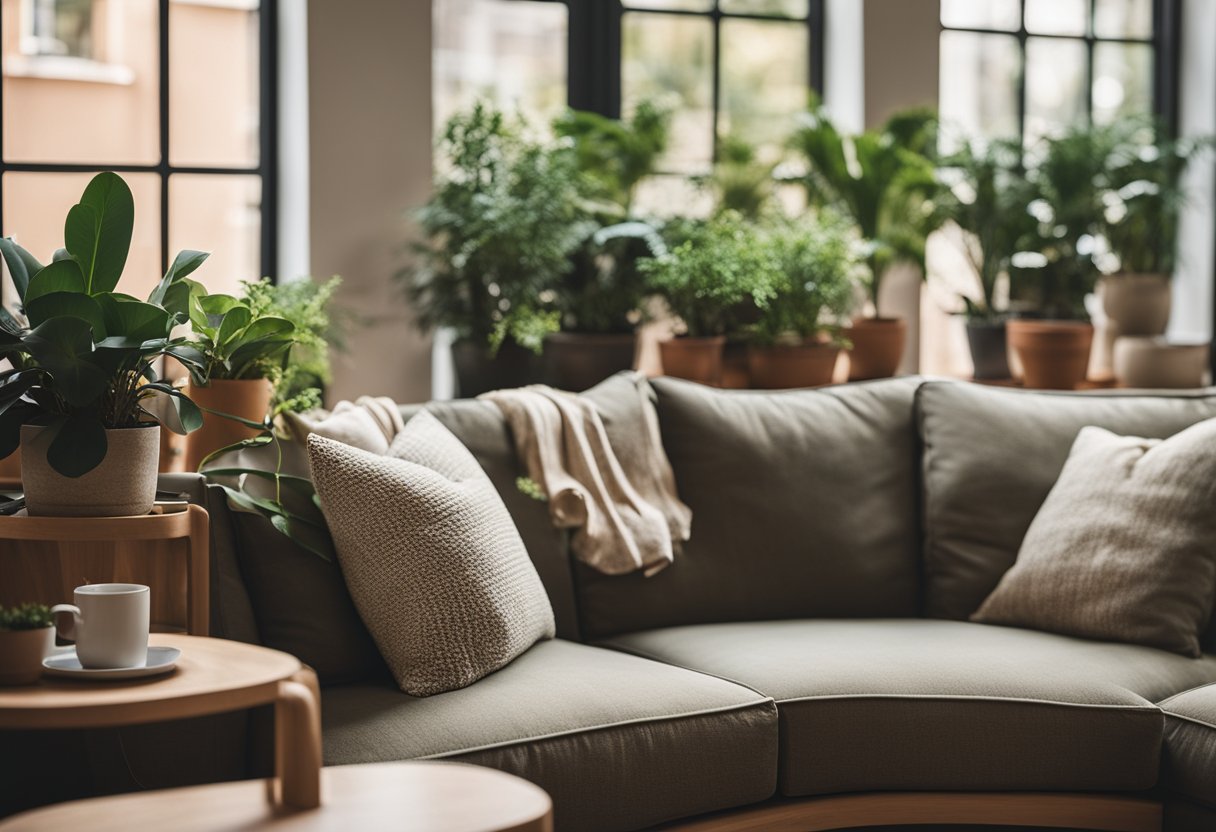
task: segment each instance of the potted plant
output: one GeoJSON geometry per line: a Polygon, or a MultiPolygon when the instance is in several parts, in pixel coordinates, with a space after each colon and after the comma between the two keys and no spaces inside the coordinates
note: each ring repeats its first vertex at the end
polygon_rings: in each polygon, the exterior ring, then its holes
{"type": "Polygon", "coordinates": [[[332,383],[331,350],[345,350],[345,334],[350,323],[346,311],[333,307],[333,298],[341,284],[341,279],[335,276],[326,281],[318,281],[308,278],[275,283],[268,279],[242,283],[242,294],[255,317],[278,317],[289,321],[294,325],[293,338],[286,365],[273,373],[274,400],[281,404],[306,395],[310,401],[301,406],[293,405],[288,410],[306,410],[313,399],[319,401],[326,386],[332,383]]]}
{"type": "Polygon", "coordinates": [[[809,223],[789,223],[771,233],[769,239],[779,266],[771,298],[762,310],[759,322],[752,327],[753,339],[748,348],[748,368],[752,386],[762,388],[785,388],[818,386],[831,383],[841,347],[839,320],[845,317],[853,307],[853,243],[850,224],[836,216],[824,214],[809,223]]]}
{"type": "Polygon", "coordinates": [[[716,385],[722,373],[722,353],[726,333],[740,328],[741,309],[762,309],[771,299],[781,270],[771,246],[766,245],[759,230],[734,212],[725,212],[702,223],[684,224],[686,239],[663,256],[641,261],[640,267],[649,278],[653,290],[663,297],[671,311],[681,320],[685,332],[660,344],[660,357],[665,374],[716,385]]]}
{"type": "Polygon", "coordinates": [[[998,287],[1002,277],[1007,277],[1012,259],[1034,233],[1035,221],[1027,209],[1034,196],[1021,169],[1022,149],[1019,141],[970,142],[943,162],[945,175],[949,177],[948,199],[943,200],[946,213],[962,233],[957,239],[978,280],[978,297],[964,295],[966,330],[976,379],[997,380],[1010,378],[1006,332],[1007,309],[999,308],[998,287]]]}
{"type": "Polygon", "coordinates": [[[924,247],[927,236],[943,220],[934,203],[940,189],[932,156],[936,146],[936,116],[930,112],[916,109],[895,115],[882,127],[849,137],[841,135],[822,107],[815,104],[791,139],[791,147],[803,157],[808,169],[798,180],[805,186],[810,205],[837,208],[858,224],[866,249],[865,285],[873,315],[855,317],[848,336],[853,345],[850,355],[850,380],[894,376],[905,349],[907,325],[903,319],[884,315],[881,306],[881,283],[888,268],[898,262],[910,262],[924,268],[924,247]]]}
{"type": "Polygon", "coordinates": [[[42,660],[53,651],[55,632],[50,608],[41,604],[23,604],[7,608],[0,606],[0,685],[25,685],[34,683],[41,677],[43,669],[42,660]]]}
{"type": "Polygon", "coordinates": [[[297,336],[294,323],[256,307],[247,300],[224,294],[207,294],[199,284],[192,284],[189,296],[189,316],[193,337],[189,344],[175,351],[175,357],[182,359],[190,373],[189,396],[205,413],[202,426],[190,436],[187,443],[186,464],[188,470],[197,470],[203,459],[216,450],[257,434],[269,414],[274,390],[273,380],[282,374],[297,336]]]}
{"type": "Polygon", "coordinates": [[[186,434],[202,423],[200,410],[185,394],[158,378],[154,362],[162,355],[174,355],[185,343],[170,336],[173,328],[186,320],[189,291],[184,280],[208,255],[194,250],[180,253],[146,302],[114,290],[125,268],[134,222],[134,205],[130,190],[120,176],[106,172],[93,178],[65,221],[65,244],[45,267],[9,238],[0,243],[23,312],[18,317],[0,310],[0,357],[9,359],[13,368],[0,374],[0,458],[21,447],[25,497],[30,514],[93,516],[144,514],[155,501],[160,429],[157,419],[145,405],[155,396],[169,396],[172,406],[163,410],[165,426],[186,434]]]}
{"type": "Polygon", "coordinates": [[[460,395],[473,396],[497,387],[519,386],[536,380],[534,354],[518,344],[515,335],[547,320],[556,328],[556,317],[538,318],[533,314],[542,292],[551,288],[569,267],[569,257],[590,234],[595,222],[588,216],[574,149],[568,144],[544,144],[527,138],[523,128],[483,103],[452,118],[444,129],[440,149],[445,165],[435,184],[433,195],[418,216],[425,241],[416,247],[422,265],[399,272],[423,327],[450,327],[457,337],[452,349],[460,395]]]}

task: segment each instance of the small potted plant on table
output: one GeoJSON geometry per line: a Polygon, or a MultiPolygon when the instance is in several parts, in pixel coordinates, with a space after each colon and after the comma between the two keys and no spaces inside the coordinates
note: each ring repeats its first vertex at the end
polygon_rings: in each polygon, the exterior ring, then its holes
{"type": "Polygon", "coordinates": [[[41,604],[24,604],[7,608],[0,606],[0,685],[23,685],[35,683],[43,673],[42,660],[51,653],[54,646],[54,629],[50,608],[41,604]]]}

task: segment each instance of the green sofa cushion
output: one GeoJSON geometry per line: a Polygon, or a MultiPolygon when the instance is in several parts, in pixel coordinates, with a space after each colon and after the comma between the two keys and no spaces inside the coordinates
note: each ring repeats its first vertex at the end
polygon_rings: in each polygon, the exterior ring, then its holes
{"type": "Polygon", "coordinates": [[[1089,641],[1031,631],[951,621],[912,619],[856,621],[808,620],[676,627],[614,638],[607,645],[736,681],[776,699],[781,721],[780,791],[791,796],[878,790],[1140,790],[1156,784],[1162,737],[1163,715],[1153,703],[1173,693],[1216,679],[1216,655],[1194,660],[1151,648],[1089,641]]]}
{"type": "Polygon", "coordinates": [[[503,769],[539,784],[554,798],[557,829],[578,832],[639,829],[673,819],[765,800],[775,792],[777,753],[777,715],[772,700],[728,682],[597,647],[555,640],[538,643],[509,665],[469,687],[425,698],[414,698],[386,684],[330,687],[322,697],[324,762],[331,765],[424,758],[457,760],[503,769]]]}
{"type": "Polygon", "coordinates": [[[1216,684],[1209,684],[1174,696],[1159,703],[1166,715],[1162,780],[1168,788],[1192,800],[1216,807],[1216,684]]]}
{"type": "MultiPolygon", "coordinates": [[[[674,470],[680,497],[693,509],[692,534],[672,565],[655,575],[605,576],[576,563],[575,576],[584,638],[596,638],[635,630],[705,622],[823,616],[908,616],[917,613],[919,593],[919,532],[916,497],[919,473],[912,402],[918,380],[901,379],[814,390],[771,393],[724,391],[664,377],[653,381],[663,441],[674,470]]],[[[607,411],[604,423],[610,439],[624,420],[607,411]]]]}

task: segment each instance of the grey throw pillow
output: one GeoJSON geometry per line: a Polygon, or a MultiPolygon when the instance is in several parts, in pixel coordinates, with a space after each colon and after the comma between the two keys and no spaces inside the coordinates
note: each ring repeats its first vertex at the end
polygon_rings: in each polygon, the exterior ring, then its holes
{"type": "Polygon", "coordinates": [[[340,565],[354,603],[400,687],[411,695],[424,696],[464,687],[505,665],[537,641],[554,635],[554,621],[550,603],[514,524],[497,491],[470,452],[431,414],[424,412],[412,418],[393,443],[388,456],[379,456],[313,434],[307,442],[312,476],[337,549],[340,565]]]}
{"type": "Polygon", "coordinates": [[[1216,578],[1216,418],[1198,423],[1165,440],[1124,437],[1093,426],[1081,429],[1059,478],[1027,531],[1014,565],[972,618],[976,622],[1021,626],[1069,635],[1147,645],[1193,656],[1200,656],[1199,636],[1211,617],[1216,578]]]}

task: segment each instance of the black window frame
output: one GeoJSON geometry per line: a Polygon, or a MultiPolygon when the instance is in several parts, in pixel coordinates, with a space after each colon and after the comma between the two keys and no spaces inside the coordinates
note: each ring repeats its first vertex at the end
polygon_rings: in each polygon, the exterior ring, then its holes
{"type": "Polygon", "coordinates": [[[258,15],[259,158],[256,166],[175,165],[170,163],[170,138],[169,33],[171,0],[157,0],[158,16],[158,49],[159,162],[154,164],[61,163],[45,162],[8,162],[4,155],[3,136],[4,101],[0,83],[0,230],[4,228],[3,185],[7,173],[95,173],[105,171],[124,173],[149,173],[159,176],[160,200],[160,255],[162,272],[168,269],[170,254],[170,211],[169,188],[171,176],[179,174],[217,176],[258,176],[261,183],[260,274],[277,282],[278,186],[278,0],[259,0],[258,15]]]}

